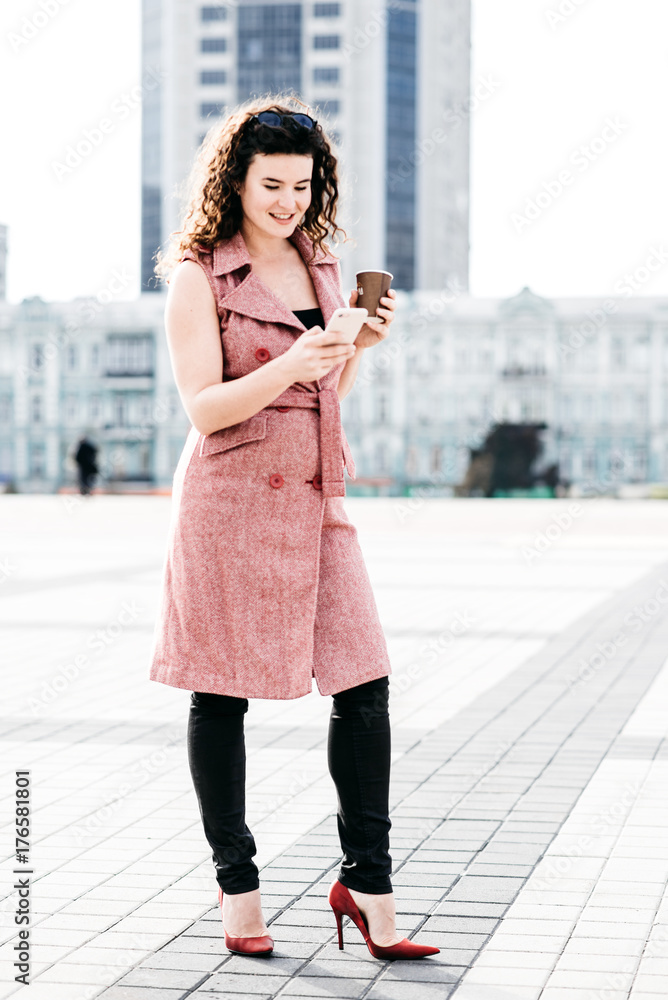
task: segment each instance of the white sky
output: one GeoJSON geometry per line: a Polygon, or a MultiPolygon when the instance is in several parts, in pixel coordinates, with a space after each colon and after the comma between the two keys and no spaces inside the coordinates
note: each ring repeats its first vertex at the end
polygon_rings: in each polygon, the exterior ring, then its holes
{"type": "MultiPolygon", "coordinates": [[[[656,0],[473,0],[473,84],[490,77],[499,85],[472,115],[471,212],[471,292],[480,296],[513,295],[524,285],[545,296],[614,294],[616,283],[652,259],[651,279],[641,284],[639,294],[668,294],[668,232],[666,106],[668,84],[668,3],[656,0]],[[525,215],[528,199],[551,200],[519,233],[512,214],[525,215]],[[565,169],[571,181],[556,198],[545,193],[565,169]],[[548,13],[569,12],[551,27],[548,13]],[[582,145],[593,159],[583,169],[582,145]],[[605,127],[608,118],[617,123],[616,130],[605,127]]],[[[121,298],[135,298],[139,288],[140,153],[140,112],[136,102],[121,112],[122,99],[140,82],[140,0],[40,0],[56,13],[16,52],[9,37],[42,10],[39,0],[14,0],[0,9],[0,130],[4,140],[0,168],[0,221],[9,225],[8,299],[15,302],[32,293],[55,301],[98,292],[120,275],[128,283],[121,298]],[[52,164],[104,117],[112,126],[91,155],[59,181],[52,164]]]]}

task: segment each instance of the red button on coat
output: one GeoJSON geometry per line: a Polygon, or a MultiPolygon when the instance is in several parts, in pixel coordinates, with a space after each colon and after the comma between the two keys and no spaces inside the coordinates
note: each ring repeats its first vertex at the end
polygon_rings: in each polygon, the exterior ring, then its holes
{"type": "Polygon", "coordinates": [[[259,347],[255,352],[255,356],[258,361],[262,362],[267,361],[270,357],[270,352],[265,348],[259,347]]]}
{"type": "Polygon", "coordinates": [[[270,485],[274,488],[280,488],[284,483],[284,478],[279,474],[272,474],[269,480],[270,485]]]}
{"type": "Polygon", "coordinates": [[[313,479],[312,484],[314,488],[319,490],[322,489],[322,478],[320,474],[316,474],[313,479]]]}
{"type": "Polygon", "coordinates": [[[291,407],[285,406],[279,406],[275,408],[280,412],[287,412],[290,408],[291,407]]]}

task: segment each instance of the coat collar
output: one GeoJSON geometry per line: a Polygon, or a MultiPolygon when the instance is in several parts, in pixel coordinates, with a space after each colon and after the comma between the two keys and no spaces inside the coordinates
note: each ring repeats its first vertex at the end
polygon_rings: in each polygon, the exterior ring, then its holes
{"type": "MultiPolygon", "coordinates": [[[[246,273],[239,284],[221,297],[220,303],[223,308],[266,322],[276,322],[293,327],[301,332],[306,328],[291,311],[252,270],[252,261],[241,232],[237,231],[231,238],[219,242],[213,249],[212,271],[214,276],[224,276],[242,268],[246,268],[246,273]]],[[[315,259],[309,263],[309,259],[313,251],[313,245],[309,236],[297,228],[289,238],[291,243],[297,248],[309,271],[326,325],[335,309],[340,306],[340,295],[333,290],[335,285],[319,265],[325,264],[338,265],[338,259],[330,253],[316,249],[315,259]]]]}

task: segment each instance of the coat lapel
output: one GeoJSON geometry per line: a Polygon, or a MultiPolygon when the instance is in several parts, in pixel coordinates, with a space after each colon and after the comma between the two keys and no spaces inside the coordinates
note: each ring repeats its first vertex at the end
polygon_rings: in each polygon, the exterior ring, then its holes
{"type": "MultiPolygon", "coordinates": [[[[279,323],[301,332],[306,329],[290,309],[252,272],[252,260],[247,250],[242,234],[239,230],[234,236],[216,245],[213,251],[213,276],[231,275],[233,271],[240,271],[241,281],[219,300],[222,307],[264,322],[279,323]]],[[[331,265],[338,265],[338,260],[333,255],[319,251],[312,263],[308,263],[312,250],[311,239],[298,228],[289,239],[298,250],[308,268],[326,326],[335,309],[341,305],[341,294],[338,285],[338,267],[333,270],[331,265]]]]}

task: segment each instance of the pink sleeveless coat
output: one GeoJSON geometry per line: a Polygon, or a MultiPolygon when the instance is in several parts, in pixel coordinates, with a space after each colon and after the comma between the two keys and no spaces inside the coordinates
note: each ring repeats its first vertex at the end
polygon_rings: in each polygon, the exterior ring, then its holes
{"type": "MultiPolygon", "coordinates": [[[[356,532],[344,509],[344,465],[354,479],[354,465],[341,423],[337,387],[343,362],[316,382],[296,383],[252,417],[204,437],[191,428],[174,476],[171,525],[149,678],[175,687],[247,698],[293,699],[310,693],[314,676],[321,695],[331,694],[391,673],[388,651],[356,532]]],[[[213,290],[220,320],[223,355],[222,381],[240,378],[287,350],[305,328],[292,312],[252,271],[250,257],[240,232],[212,248],[183,254],[201,265],[213,290]]],[[[299,229],[290,237],[308,267],[326,325],[336,307],[344,306],[338,259],[320,250],[311,264],[312,241],[299,229]]]]}

